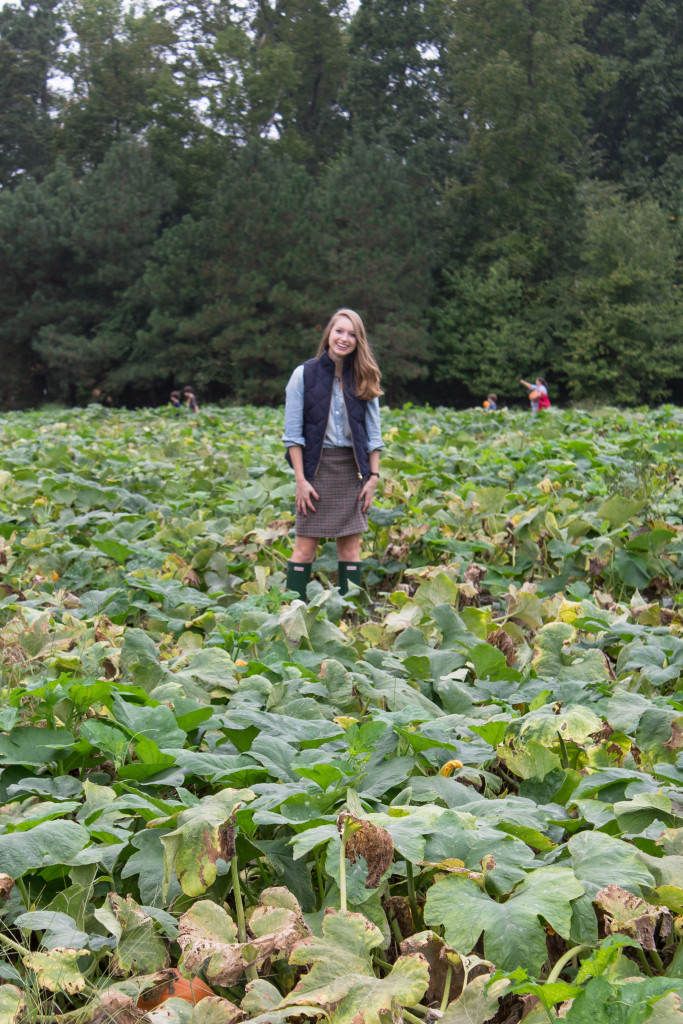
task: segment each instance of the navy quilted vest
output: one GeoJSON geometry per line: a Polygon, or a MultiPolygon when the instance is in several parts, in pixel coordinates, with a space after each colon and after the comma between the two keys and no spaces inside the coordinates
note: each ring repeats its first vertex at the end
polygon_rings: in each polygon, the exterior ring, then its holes
{"type": "MultiPolygon", "coordinates": [[[[326,352],[319,357],[311,359],[304,363],[304,413],[303,432],[306,442],[303,452],[303,465],[305,478],[312,483],[320,460],[328,422],[334,384],[335,364],[326,352]]],[[[344,362],[342,373],[344,397],[356,461],[363,480],[370,473],[365,427],[366,401],[356,398],[354,376],[351,360],[347,358],[344,362]]]]}

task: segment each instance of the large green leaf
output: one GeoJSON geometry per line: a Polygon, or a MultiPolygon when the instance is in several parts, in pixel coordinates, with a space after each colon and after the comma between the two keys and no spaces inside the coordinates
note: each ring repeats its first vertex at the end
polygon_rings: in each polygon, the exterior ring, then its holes
{"type": "Polygon", "coordinates": [[[552,622],[543,626],[536,635],[533,665],[537,675],[541,678],[561,682],[569,681],[590,682],[600,682],[609,678],[609,670],[603,654],[598,650],[570,651],[569,646],[576,637],[576,632],[572,626],[565,622],[552,622]]]}
{"type": "Polygon", "coordinates": [[[588,895],[592,898],[598,890],[609,884],[614,883],[638,896],[642,896],[641,886],[653,886],[655,881],[652,875],[638,858],[638,853],[632,846],[601,832],[583,831],[571,837],[567,845],[571,855],[574,872],[588,895]]]}
{"type": "Polygon", "coordinates": [[[485,974],[477,977],[467,984],[459,998],[448,1005],[441,1019],[444,1024],[485,1024],[493,1019],[497,1012],[501,998],[510,984],[509,979],[499,979],[491,983],[490,975],[485,974]]]}
{"type": "Polygon", "coordinates": [[[32,911],[18,915],[13,924],[22,929],[44,932],[41,943],[44,948],[51,949],[56,947],[79,948],[88,944],[88,935],[79,929],[74,919],[67,914],[54,911],[32,911]]]}
{"type": "Polygon", "coordinates": [[[65,729],[50,729],[27,725],[23,725],[13,729],[8,736],[0,734],[0,764],[42,765],[56,759],[59,752],[72,746],[74,742],[74,736],[65,729]]]}
{"type": "Polygon", "coordinates": [[[601,517],[606,520],[612,528],[616,528],[620,527],[644,508],[646,503],[645,499],[637,498],[631,498],[619,495],[614,495],[600,506],[596,513],[601,517]]]}
{"type": "Polygon", "coordinates": [[[584,890],[571,869],[552,865],[531,871],[505,902],[498,903],[486,894],[473,882],[458,875],[452,875],[434,884],[428,891],[425,909],[425,922],[431,926],[444,925],[446,941],[461,953],[470,953],[483,931],[485,955],[501,969],[509,971],[520,965],[538,977],[547,955],[543,920],[566,939],[571,929],[572,912],[571,901],[581,896],[584,890]]]}
{"type": "Polygon", "coordinates": [[[53,865],[70,864],[89,841],[90,837],[87,829],[71,821],[43,822],[28,831],[0,835],[0,861],[4,872],[14,878],[19,878],[31,872],[53,865]]]}
{"type": "Polygon", "coordinates": [[[147,691],[151,690],[164,678],[166,670],[160,665],[158,650],[150,637],[142,629],[128,629],[125,634],[120,663],[122,671],[131,678],[136,685],[147,691]]]}

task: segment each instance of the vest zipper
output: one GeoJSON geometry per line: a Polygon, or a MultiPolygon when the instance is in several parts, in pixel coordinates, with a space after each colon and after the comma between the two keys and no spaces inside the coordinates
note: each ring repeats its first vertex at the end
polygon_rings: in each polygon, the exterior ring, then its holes
{"type": "Polygon", "coordinates": [[[323,437],[320,454],[313,477],[314,480],[320,465],[322,458],[327,430],[329,426],[330,417],[334,391],[334,379],[333,379],[327,418],[325,431],[323,437]]]}
{"type": "Polygon", "coordinates": [[[353,430],[348,411],[348,407],[346,399],[346,394],[343,387],[343,381],[342,384],[342,391],[349,427],[352,443],[352,449],[358,473],[358,479],[362,481],[363,479],[356,451],[353,430]]]}

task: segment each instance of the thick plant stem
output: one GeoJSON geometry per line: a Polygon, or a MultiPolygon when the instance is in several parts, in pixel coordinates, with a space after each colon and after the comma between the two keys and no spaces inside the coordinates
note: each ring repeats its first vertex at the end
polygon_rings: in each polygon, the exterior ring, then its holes
{"type": "Polygon", "coordinates": [[[403,940],[402,934],[396,918],[392,910],[388,915],[389,922],[396,944],[400,952],[400,946],[403,940]]]}
{"type": "Polygon", "coordinates": [[[30,911],[30,896],[28,892],[27,888],[22,878],[17,878],[16,883],[17,887],[22,896],[27,911],[30,911]]]}
{"type": "Polygon", "coordinates": [[[340,895],[340,913],[345,914],[347,911],[347,899],[346,876],[345,856],[346,846],[346,841],[344,835],[342,835],[340,845],[340,879],[339,883],[340,895]]]}
{"type": "Polygon", "coordinates": [[[402,1010],[402,1015],[405,1021],[409,1022],[409,1024],[423,1024],[422,1019],[416,1015],[412,1014],[411,1012],[404,1008],[402,1010]]]}
{"type": "Polygon", "coordinates": [[[421,930],[423,926],[422,916],[419,910],[416,897],[414,880],[413,867],[412,863],[406,859],[407,881],[408,893],[412,919],[416,930],[421,930]]]}
{"type": "Polygon", "coordinates": [[[453,965],[449,961],[445,982],[443,995],[440,1006],[441,1012],[445,1012],[448,1005],[449,1000],[453,967],[453,965]]]}
{"type": "Polygon", "coordinates": [[[325,900],[324,899],[323,870],[321,864],[321,859],[320,854],[317,850],[315,853],[316,872],[320,904],[321,908],[325,900]]]}
{"type": "Polygon", "coordinates": [[[648,960],[645,953],[641,948],[637,948],[636,952],[643,968],[648,977],[652,977],[652,971],[648,960]]]}
{"type": "Polygon", "coordinates": [[[0,934],[0,942],[13,950],[23,956],[27,956],[30,955],[30,951],[13,940],[1,933],[0,934]]]}
{"type": "Polygon", "coordinates": [[[657,950],[650,950],[650,957],[656,969],[660,974],[664,974],[664,966],[660,956],[657,950]]]}
{"type": "MultiPolygon", "coordinates": [[[[238,936],[241,943],[247,943],[246,921],[244,913],[237,855],[235,854],[230,860],[234,900],[237,918],[238,936]]],[[[249,980],[252,981],[258,979],[258,973],[256,967],[252,965],[246,968],[246,973],[249,980]]]]}
{"type": "Polygon", "coordinates": [[[555,964],[546,981],[546,984],[551,984],[558,980],[562,971],[565,967],[574,957],[579,955],[582,951],[590,951],[592,947],[584,944],[580,944],[569,949],[555,964]]]}

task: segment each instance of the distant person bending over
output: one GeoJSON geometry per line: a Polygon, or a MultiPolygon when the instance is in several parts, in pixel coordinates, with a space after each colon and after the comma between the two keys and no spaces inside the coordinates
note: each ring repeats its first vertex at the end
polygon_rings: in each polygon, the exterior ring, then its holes
{"type": "Polygon", "coordinates": [[[528,396],[531,404],[531,412],[535,416],[540,410],[550,408],[550,402],[548,396],[547,384],[544,378],[538,376],[534,384],[532,384],[520,378],[520,383],[527,388],[529,392],[528,396]]]}
{"type": "Polygon", "coordinates": [[[197,414],[199,411],[199,406],[192,387],[188,385],[183,388],[183,395],[186,407],[190,413],[197,414]]]}
{"type": "Polygon", "coordinates": [[[287,448],[287,457],[296,475],[296,505],[295,544],[287,569],[287,586],[306,600],[306,588],[320,540],[328,537],[336,539],[340,592],[346,594],[349,581],[359,584],[361,579],[360,537],[368,529],[367,514],[372,504],[379,477],[379,452],[384,446],[381,436],[379,407],[380,371],[370,349],[362,320],[353,310],[343,308],[333,315],[323,332],[317,355],[295,369],[286,388],[285,427],[282,439],[287,448]]]}
{"type": "Polygon", "coordinates": [[[180,411],[181,407],[181,395],[179,391],[171,391],[169,398],[169,403],[176,411],[180,411]]]}
{"type": "Polygon", "coordinates": [[[484,408],[489,412],[497,410],[497,393],[489,393],[486,399],[483,404],[484,408]]]}

